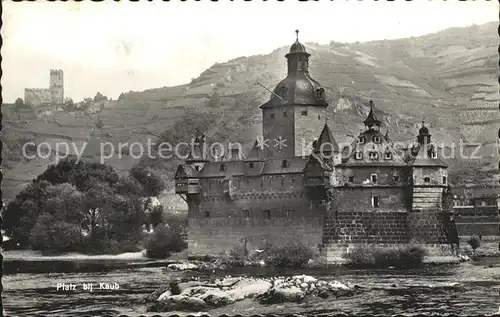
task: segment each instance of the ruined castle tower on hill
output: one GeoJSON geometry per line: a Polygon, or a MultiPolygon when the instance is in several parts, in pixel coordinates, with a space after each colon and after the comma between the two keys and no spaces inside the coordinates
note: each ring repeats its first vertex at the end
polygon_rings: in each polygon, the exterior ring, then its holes
{"type": "Polygon", "coordinates": [[[297,38],[286,57],[288,65],[287,75],[272,92],[269,101],[261,105],[263,120],[262,133],[248,154],[214,156],[206,151],[208,141],[204,136],[196,136],[195,145],[184,164],[178,166],[175,177],[176,191],[187,203],[189,224],[188,233],[189,252],[194,255],[218,254],[244,242],[250,249],[257,249],[267,242],[283,244],[296,239],[324,253],[329,261],[333,261],[356,245],[386,245],[405,244],[415,239],[434,248],[451,242],[449,233],[455,230],[444,198],[448,191],[447,166],[439,157],[439,150],[432,142],[430,129],[423,123],[413,147],[407,150],[395,150],[388,135],[381,130],[381,121],[377,118],[374,102],[368,101],[369,111],[364,121],[365,128],[349,147],[339,148],[325,117],[327,105],[324,88],[309,74],[309,52],[297,38]]]}
{"type": "Polygon", "coordinates": [[[46,105],[61,105],[64,101],[64,77],[63,70],[59,69],[51,69],[50,71],[49,88],[25,88],[24,103],[33,107],[36,107],[46,105]]]}

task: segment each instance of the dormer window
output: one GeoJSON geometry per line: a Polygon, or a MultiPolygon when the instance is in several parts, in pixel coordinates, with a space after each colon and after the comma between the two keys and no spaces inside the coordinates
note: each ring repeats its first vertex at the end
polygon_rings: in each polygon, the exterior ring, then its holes
{"type": "Polygon", "coordinates": [[[388,152],[386,152],[385,155],[385,159],[388,160],[392,159],[392,153],[388,152]]]}
{"type": "Polygon", "coordinates": [[[374,136],[373,138],[373,142],[376,143],[380,143],[381,139],[380,140],[380,136],[374,136]]]}
{"type": "Polygon", "coordinates": [[[220,166],[220,170],[221,172],[225,172],[226,170],[226,165],[225,164],[221,164],[220,166]]]}
{"type": "Polygon", "coordinates": [[[362,144],[365,143],[365,138],[363,136],[359,136],[361,137],[358,137],[358,143],[362,144]]]}
{"type": "Polygon", "coordinates": [[[287,160],[283,160],[282,163],[282,168],[288,168],[289,166],[289,162],[287,160]]]}
{"type": "Polygon", "coordinates": [[[371,182],[374,184],[376,184],[378,179],[378,175],[376,174],[371,174],[371,182]]]}
{"type": "Polygon", "coordinates": [[[316,98],[319,99],[324,99],[324,90],[323,88],[319,88],[317,89],[316,90],[316,98]]]}
{"type": "Polygon", "coordinates": [[[429,183],[430,182],[430,178],[428,177],[424,177],[424,181],[425,183],[429,183]]]}
{"type": "Polygon", "coordinates": [[[370,152],[369,154],[369,158],[372,160],[374,160],[378,159],[378,153],[376,152],[370,152]]]}
{"type": "Polygon", "coordinates": [[[443,176],[442,179],[443,184],[446,184],[447,182],[447,177],[445,176],[443,176]]]}
{"type": "Polygon", "coordinates": [[[354,176],[349,176],[348,181],[350,182],[354,182],[354,176]]]}
{"type": "Polygon", "coordinates": [[[361,160],[363,156],[362,152],[357,152],[355,153],[355,157],[357,160],[361,160]]]}
{"type": "Polygon", "coordinates": [[[280,92],[279,92],[281,96],[283,99],[287,99],[287,95],[288,89],[287,87],[281,87],[280,90],[280,92]]]}

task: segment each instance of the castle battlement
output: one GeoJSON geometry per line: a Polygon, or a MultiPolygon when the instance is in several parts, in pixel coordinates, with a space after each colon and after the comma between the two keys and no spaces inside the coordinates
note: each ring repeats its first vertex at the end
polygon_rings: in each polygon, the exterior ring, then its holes
{"type": "Polygon", "coordinates": [[[64,88],[63,69],[50,69],[49,88],[25,88],[25,93],[24,100],[25,104],[35,106],[46,104],[62,104],[64,101],[64,88]]]}

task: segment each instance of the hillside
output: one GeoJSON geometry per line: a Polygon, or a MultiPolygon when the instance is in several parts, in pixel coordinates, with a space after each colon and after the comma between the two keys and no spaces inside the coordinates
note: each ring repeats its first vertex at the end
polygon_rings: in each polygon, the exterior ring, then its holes
{"type": "MultiPolygon", "coordinates": [[[[498,44],[497,23],[489,23],[484,25],[450,29],[420,37],[349,44],[332,42],[328,45],[305,43],[311,55],[310,68],[312,76],[324,86],[329,104],[329,123],[338,142],[353,140],[350,135],[357,135],[367,112],[367,100],[374,100],[379,117],[383,118],[383,130],[388,129],[393,140],[413,140],[422,118],[429,124],[434,140],[448,144],[462,140],[484,143],[482,153],[489,156],[480,160],[449,160],[452,179],[459,183],[470,182],[498,182],[498,159],[493,158],[496,144],[496,131],[500,125],[497,78],[498,44]]],[[[286,75],[286,47],[281,47],[266,55],[243,57],[214,65],[188,84],[174,87],[166,87],[122,94],[119,99],[108,103],[98,113],[49,112],[35,119],[28,111],[20,119],[13,114],[11,107],[3,104],[4,124],[4,177],[2,185],[5,198],[11,198],[31,179],[45,169],[51,161],[40,159],[27,160],[19,158],[19,143],[31,140],[37,143],[45,141],[53,144],[62,140],[71,140],[80,149],[84,141],[89,142],[83,155],[88,159],[97,159],[100,152],[100,142],[145,143],[149,137],[155,140],[162,132],[180,133],[171,130],[177,122],[182,124],[186,112],[197,114],[200,119],[209,118],[216,120],[206,133],[210,137],[223,126],[223,141],[237,141],[251,144],[260,131],[261,118],[259,106],[269,98],[269,92],[257,85],[256,81],[271,89],[286,75]],[[101,128],[96,128],[97,121],[102,123],[101,128]]],[[[106,160],[123,174],[139,161],[125,154],[120,158],[106,160]]],[[[148,161],[141,162],[153,166],[170,182],[175,165],[174,161],[154,162],[148,161]]],[[[183,135],[187,142],[192,135],[183,135]]],[[[187,134],[188,126],[181,133],[187,134]]]]}

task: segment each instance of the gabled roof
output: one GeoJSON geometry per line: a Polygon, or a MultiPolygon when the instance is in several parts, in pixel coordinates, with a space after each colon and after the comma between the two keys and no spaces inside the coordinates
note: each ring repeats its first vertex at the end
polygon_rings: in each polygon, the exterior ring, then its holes
{"type": "Polygon", "coordinates": [[[322,170],[327,171],[331,171],[332,169],[325,161],[319,153],[313,151],[310,155],[308,160],[304,169],[304,172],[309,171],[311,171],[315,165],[320,166],[322,170]]]}
{"type": "Polygon", "coordinates": [[[239,176],[244,175],[244,161],[219,161],[215,162],[207,162],[202,170],[198,175],[203,178],[214,177],[218,177],[239,176]]]}
{"type": "Polygon", "coordinates": [[[185,164],[180,164],[182,165],[178,165],[176,173],[174,179],[183,178],[188,178],[197,177],[199,173],[199,172],[194,169],[191,165],[185,164]]]}
{"type": "Polygon", "coordinates": [[[306,165],[308,158],[297,156],[296,157],[282,158],[276,158],[270,159],[265,162],[262,174],[285,174],[298,173],[302,173],[306,165]],[[283,167],[283,161],[287,161],[287,167],[283,167]]]}
{"type": "Polygon", "coordinates": [[[360,137],[366,140],[362,143],[356,141],[351,144],[351,152],[349,153],[344,150],[343,157],[344,157],[342,165],[345,166],[405,166],[406,164],[403,158],[391,145],[379,131],[375,130],[367,130],[359,135],[358,141],[360,137]],[[362,155],[361,159],[356,158],[356,153],[361,151],[362,155]],[[376,153],[377,158],[371,158],[369,154],[373,152],[376,153]],[[376,143],[372,139],[379,136],[380,142],[376,143]],[[387,158],[386,153],[392,154],[387,158]]]}

